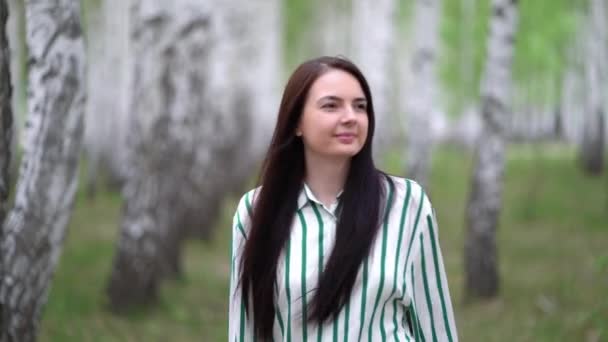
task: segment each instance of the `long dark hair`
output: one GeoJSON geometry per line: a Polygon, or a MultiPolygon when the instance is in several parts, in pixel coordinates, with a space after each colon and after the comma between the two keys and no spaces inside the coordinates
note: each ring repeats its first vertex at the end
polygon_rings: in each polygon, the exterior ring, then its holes
{"type": "Polygon", "coordinates": [[[385,194],[381,179],[383,173],[376,169],[372,156],[372,141],[375,124],[371,93],[368,83],[358,68],[348,60],[338,57],[321,57],[304,62],[296,69],[289,79],[284,91],[274,132],[262,169],[260,178],[261,188],[257,196],[251,220],[251,227],[240,262],[241,266],[240,282],[242,298],[250,320],[250,299],[252,304],[254,333],[264,340],[271,339],[275,312],[276,271],[279,257],[290,235],[292,222],[297,209],[297,199],[302,187],[305,173],[304,143],[295,134],[309,90],[316,79],[329,70],[338,69],[349,73],[358,80],[367,100],[368,132],[366,141],[360,152],[353,157],[340,201],[340,212],[334,247],[319,280],[317,288],[309,304],[307,321],[321,324],[331,317],[335,318],[349,299],[360,267],[364,259],[368,255],[380,225],[380,212],[384,202],[385,194]]]}

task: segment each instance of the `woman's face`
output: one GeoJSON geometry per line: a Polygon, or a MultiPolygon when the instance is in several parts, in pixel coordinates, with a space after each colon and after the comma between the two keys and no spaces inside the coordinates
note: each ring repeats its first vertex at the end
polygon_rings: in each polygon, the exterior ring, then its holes
{"type": "Polygon", "coordinates": [[[366,141],[368,129],[367,101],[358,80],[347,72],[337,69],[331,69],[322,75],[312,84],[307,97],[299,124],[296,130],[296,135],[301,136],[307,156],[316,155],[321,157],[340,158],[345,157],[349,158],[357,154],[362,148],[366,141]]]}

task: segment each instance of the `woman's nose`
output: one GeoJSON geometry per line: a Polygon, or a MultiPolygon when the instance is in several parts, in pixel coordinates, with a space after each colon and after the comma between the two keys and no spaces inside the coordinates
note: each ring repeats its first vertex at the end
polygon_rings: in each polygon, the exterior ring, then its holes
{"type": "Polygon", "coordinates": [[[355,109],[349,106],[346,106],[342,116],[342,120],[343,122],[347,122],[354,121],[356,116],[355,109]]]}

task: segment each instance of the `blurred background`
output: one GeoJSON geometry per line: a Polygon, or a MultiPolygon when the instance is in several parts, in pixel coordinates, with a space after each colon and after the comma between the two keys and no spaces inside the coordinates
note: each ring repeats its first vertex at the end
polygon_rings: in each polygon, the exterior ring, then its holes
{"type": "MultiPolygon", "coordinates": [[[[291,71],[304,60],[321,55],[342,55],[357,63],[371,84],[376,113],[375,158],[379,167],[393,174],[414,179],[425,186],[435,208],[460,341],[608,341],[608,177],[606,167],[608,84],[608,0],[173,0],[68,0],[38,1],[8,0],[7,38],[9,43],[13,123],[9,202],[13,212],[27,207],[27,183],[40,206],[65,200],[59,227],[23,236],[24,246],[50,245],[49,279],[42,285],[38,337],[42,341],[225,341],[227,337],[228,287],[232,214],[241,195],[256,184],[259,166],[273,130],[281,92],[291,71]],[[52,107],[39,119],[43,128],[73,109],[83,124],[71,125],[68,120],[56,127],[67,131],[46,138],[32,121],[41,100],[36,97],[55,73],[33,76],[42,49],[56,57],[73,47],[51,48],[67,35],[71,42],[81,40],[83,53],[51,60],[49,66],[81,60],[84,70],[72,93],[85,95],[80,107],[52,107]],[[55,198],[44,191],[64,183],[28,183],[28,151],[48,151],[65,152],[64,162],[74,167],[54,170],[73,182],[74,194],[55,198]],[[35,29],[52,23],[44,41],[35,29]],[[69,20],[81,29],[66,29],[69,20]],[[66,152],[73,144],[72,159],[66,152]]],[[[61,90],[76,82],[67,76],[57,81],[61,90]]],[[[11,223],[12,211],[5,222],[5,242],[11,223]]],[[[26,265],[41,255],[29,252],[26,265]]],[[[6,304],[8,290],[0,288],[0,296],[6,304]]],[[[3,267],[4,285],[8,284],[8,266],[3,267]]],[[[32,229],[45,226],[42,215],[32,229]]]]}

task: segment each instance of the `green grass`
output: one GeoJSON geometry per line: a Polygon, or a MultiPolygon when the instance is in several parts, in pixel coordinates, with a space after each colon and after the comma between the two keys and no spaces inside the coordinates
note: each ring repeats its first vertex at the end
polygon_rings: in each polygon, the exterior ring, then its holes
{"type": "MultiPolygon", "coordinates": [[[[428,190],[438,215],[440,236],[461,341],[570,341],[603,340],[608,338],[608,226],[608,177],[587,178],[576,168],[573,151],[555,146],[516,146],[510,150],[506,171],[504,205],[498,232],[501,285],[501,297],[489,303],[463,304],[463,266],[464,210],[470,176],[471,156],[463,152],[443,148],[435,154],[431,186],[428,190]]],[[[214,241],[210,243],[192,242],[187,245],[185,279],[167,283],[162,289],[160,306],[153,309],[116,317],[107,310],[104,292],[112,262],[120,207],[119,194],[105,193],[91,201],[79,194],[65,247],[54,281],[42,323],[40,341],[226,341],[227,289],[230,222],[236,199],[228,201],[214,241]]]]}

